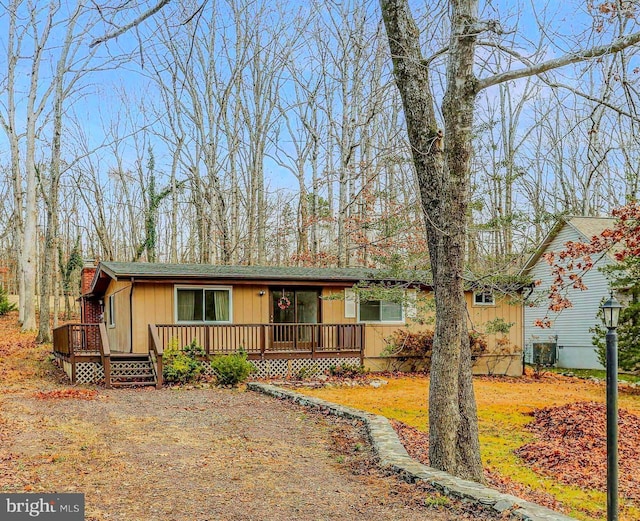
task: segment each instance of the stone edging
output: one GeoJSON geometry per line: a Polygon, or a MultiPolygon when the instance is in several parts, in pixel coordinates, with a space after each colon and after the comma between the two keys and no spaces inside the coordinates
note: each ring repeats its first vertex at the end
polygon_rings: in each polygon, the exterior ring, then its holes
{"type": "Polygon", "coordinates": [[[296,392],[266,384],[253,382],[246,385],[249,390],[260,392],[282,399],[286,399],[301,405],[323,410],[339,416],[362,421],[366,426],[374,449],[379,458],[381,467],[389,468],[411,482],[421,480],[425,481],[445,495],[471,502],[500,513],[509,513],[512,518],[527,521],[575,521],[574,519],[541,506],[521,499],[515,496],[502,493],[472,481],[457,478],[445,472],[434,469],[418,462],[410,457],[387,418],[300,394],[296,392]]]}

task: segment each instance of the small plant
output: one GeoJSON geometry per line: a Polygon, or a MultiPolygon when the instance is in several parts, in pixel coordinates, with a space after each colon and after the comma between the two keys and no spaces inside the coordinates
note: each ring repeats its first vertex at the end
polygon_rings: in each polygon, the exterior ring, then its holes
{"type": "Polygon", "coordinates": [[[215,376],[217,385],[235,387],[246,380],[251,373],[255,370],[254,366],[248,361],[246,352],[242,351],[233,354],[216,356],[211,361],[211,367],[215,376]]]}
{"type": "Polygon", "coordinates": [[[450,506],[451,502],[449,498],[438,494],[438,495],[429,496],[425,498],[424,503],[426,507],[434,508],[436,509],[450,506]]]}
{"type": "Polygon", "coordinates": [[[357,364],[342,363],[338,365],[331,365],[329,368],[329,374],[332,376],[348,378],[353,378],[360,375],[366,374],[368,371],[364,366],[357,364]]]}
{"type": "Polygon", "coordinates": [[[308,378],[311,378],[318,374],[319,371],[317,366],[308,367],[310,366],[304,366],[299,369],[295,375],[293,375],[294,379],[300,380],[304,380],[308,378]]]}
{"type": "Polygon", "coordinates": [[[191,343],[185,346],[183,350],[184,354],[195,360],[206,355],[204,348],[198,344],[194,338],[191,343]]]}
{"type": "Polygon", "coordinates": [[[164,380],[170,383],[176,383],[183,384],[191,382],[197,379],[202,373],[204,368],[202,362],[197,358],[204,355],[204,351],[194,339],[190,344],[186,346],[181,350],[171,346],[165,351],[164,356],[163,376],[164,380]]]}
{"type": "Polygon", "coordinates": [[[9,312],[14,311],[18,308],[14,304],[9,302],[7,293],[5,289],[0,286],[0,316],[7,314],[9,312]]]}

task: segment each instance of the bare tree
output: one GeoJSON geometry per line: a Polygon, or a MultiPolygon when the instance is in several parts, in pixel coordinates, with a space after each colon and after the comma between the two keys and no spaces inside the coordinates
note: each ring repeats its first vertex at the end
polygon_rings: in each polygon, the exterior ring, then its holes
{"type": "MultiPolygon", "coordinates": [[[[463,284],[463,274],[466,245],[473,121],[477,96],[480,91],[509,81],[544,73],[562,67],[619,51],[640,41],[640,33],[621,36],[610,42],[584,50],[574,51],[554,59],[535,63],[478,78],[476,74],[478,38],[482,33],[499,34],[502,28],[496,20],[480,20],[477,0],[451,0],[448,4],[447,23],[440,28],[448,32],[448,42],[445,50],[446,76],[442,98],[442,130],[437,115],[437,91],[433,81],[434,67],[423,55],[419,31],[406,0],[380,0],[394,66],[394,75],[402,97],[409,136],[426,219],[427,236],[435,290],[436,323],[430,381],[429,410],[430,461],[433,466],[460,476],[479,481],[483,480],[479,449],[476,408],[471,376],[471,356],[466,329],[466,309],[463,284]]],[[[438,24],[427,16],[425,21],[431,30],[438,24]]]]}

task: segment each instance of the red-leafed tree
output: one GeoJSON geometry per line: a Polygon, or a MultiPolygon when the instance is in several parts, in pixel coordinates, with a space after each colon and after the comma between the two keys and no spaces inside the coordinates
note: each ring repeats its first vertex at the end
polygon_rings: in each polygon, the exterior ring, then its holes
{"type": "MultiPolygon", "coordinates": [[[[617,219],[613,227],[606,229],[599,234],[594,236],[588,241],[569,241],[564,244],[564,249],[560,251],[545,253],[544,258],[551,267],[553,281],[550,287],[548,311],[557,312],[573,307],[568,294],[569,289],[584,290],[588,289],[583,280],[585,274],[594,268],[601,257],[610,254],[620,263],[640,256],[640,203],[634,202],[612,211],[612,215],[617,219]]],[[[536,320],[536,325],[542,327],[550,327],[550,320],[546,317],[536,320]]]]}
{"type": "MultiPolygon", "coordinates": [[[[618,263],[601,268],[606,271],[612,288],[623,291],[628,301],[620,316],[619,329],[619,363],[621,368],[629,371],[640,370],[640,203],[634,202],[612,211],[617,220],[612,228],[606,229],[586,242],[572,241],[565,243],[563,251],[547,253],[544,257],[551,266],[553,279],[549,295],[549,311],[558,312],[573,306],[568,294],[569,289],[584,290],[588,289],[583,280],[585,274],[597,266],[599,258],[605,255],[611,255],[618,263]]],[[[591,330],[595,333],[593,342],[597,349],[601,363],[605,363],[603,338],[604,328],[597,326],[591,330]]],[[[550,318],[536,320],[536,325],[543,327],[550,327],[550,318]]]]}

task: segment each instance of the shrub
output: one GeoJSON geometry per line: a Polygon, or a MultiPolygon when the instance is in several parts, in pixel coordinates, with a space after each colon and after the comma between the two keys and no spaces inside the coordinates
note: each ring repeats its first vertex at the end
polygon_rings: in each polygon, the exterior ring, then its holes
{"type": "MultiPolygon", "coordinates": [[[[416,332],[410,332],[405,329],[398,329],[392,333],[392,335],[386,339],[388,345],[383,354],[386,356],[392,356],[400,358],[420,358],[426,368],[430,367],[433,345],[434,330],[427,330],[416,332]]],[[[472,356],[472,360],[476,358],[487,350],[487,343],[485,337],[481,334],[473,331],[469,331],[469,338],[472,356]]]]}
{"type": "Polygon", "coordinates": [[[329,374],[332,376],[336,376],[348,378],[353,378],[357,376],[362,375],[369,371],[363,366],[358,364],[343,363],[338,365],[331,365],[329,368],[329,374]]]}
{"type": "Polygon", "coordinates": [[[236,387],[239,383],[244,382],[255,368],[247,359],[247,354],[243,351],[232,354],[215,356],[211,362],[211,367],[215,376],[217,385],[236,387]]]}
{"type": "Polygon", "coordinates": [[[196,357],[204,355],[204,350],[195,340],[181,350],[171,346],[164,352],[163,363],[163,376],[164,380],[170,383],[178,383],[182,384],[191,382],[198,378],[203,372],[203,363],[196,357]]]}
{"type": "Polygon", "coordinates": [[[0,286],[0,316],[7,314],[9,312],[14,311],[18,308],[14,304],[9,302],[6,290],[0,286]]]}

